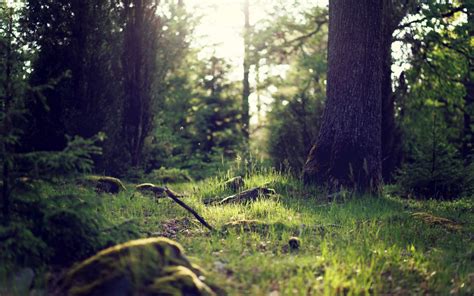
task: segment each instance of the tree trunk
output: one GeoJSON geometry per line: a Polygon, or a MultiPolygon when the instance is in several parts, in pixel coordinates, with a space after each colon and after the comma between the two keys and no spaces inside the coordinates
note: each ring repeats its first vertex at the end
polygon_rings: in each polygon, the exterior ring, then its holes
{"type": "MultiPolygon", "coordinates": [[[[468,70],[465,77],[463,81],[465,88],[466,93],[464,97],[463,127],[463,132],[462,155],[464,160],[464,164],[467,166],[471,164],[474,156],[474,132],[473,128],[474,100],[474,63],[471,59],[467,59],[467,64],[468,70]]],[[[469,5],[468,10],[468,23],[473,25],[474,21],[474,9],[469,5]]],[[[471,25],[468,32],[471,39],[471,41],[474,36],[474,29],[472,25],[471,25]]],[[[474,52],[471,46],[469,52],[470,57],[474,52]]]]}
{"type": "Polygon", "coordinates": [[[326,186],[332,191],[336,191],[343,187],[365,192],[377,192],[381,183],[381,111],[382,105],[381,98],[382,72],[382,1],[372,0],[351,0],[343,1],[331,0],[329,4],[329,35],[328,58],[327,101],[320,133],[317,141],[311,150],[304,168],[304,178],[306,183],[313,183],[326,186]]]}
{"type": "Polygon", "coordinates": [[[124,135],[128,142],[128,148],[130,155],[131,166],[136,167],[140,166],[144,141],[149,132],[152,120],[152,87],[155,77],[154,75],[156,62],[156,39],[158,35],[156,31],[156,20],[157,18],[155,10],[154,1],[138,0],[129,0],[125,5],[126,18],[127,22],[125,26],[124,55],[123,59],[124,71],[125,100],[124,105],[124,135]]]}
{"type": "MultiPolygon", "coordinates": [[[[12,126],[10,109],[12,106],[14,97],[13,92],[13,72],[12,49],[14,40],[13,39],[14,32],[13,31],[13,8],[8,8],[6,35],[5,62],[4,93],[3,102],[0,103],[3,107],[3,125],[0,129],[5,134],[1,136],[6,139],[11,131],[12,126]]],[[[11,191],[10,184],[11,179],[10,174],[11,167],[10,160],[11,162],[12,145],[6,141],[4,141],[2,149],[3,158],[2,185],[2,191],[3,207],[2,211],[3,215],[3,221],[6,225],[10,220],[10,195],[11,191]]]]}
{"type": "Polygon", "coordinates": [[[242,130],[244,138],[245,144],[245,148],[248,152],[249,142],[249,123],[250,119],[249,110],[249,97],[250,93],[249,74],[250,64],[249,60],[250,56],[249,50],[250,36],[249,9],[249,0],[245,0],[244,7],[244,15],[245,19],[244,30],[244,58],[243,65],[244,75],[243,79],[242,108],[242,130]]]}
{"type": "Polygon", "coordinates": [[[395,139],[396,135],[395,110],[395,97],[392,91],[392,81],[391,77],[392,55],[391,47],[392,43],[392,36],[396,26],[394,26],[393,21],[395,19],[393,5],[391,0],[385,0],[383,9],[382,32],[382,131],[382,173],[383,179],[387,182],[391,180],[391,175],[395,168],[397,158],[394,154],[395,139]]]}

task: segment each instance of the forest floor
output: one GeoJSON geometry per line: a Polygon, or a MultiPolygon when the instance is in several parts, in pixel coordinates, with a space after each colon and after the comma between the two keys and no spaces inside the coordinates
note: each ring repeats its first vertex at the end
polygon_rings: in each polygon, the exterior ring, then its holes
{"type": "MultiPolygon", "coordinates": [[[[230,295],[353,295],[368,294],[391,295],[473,295],[474,288],[474,199],[466,198],[450,201],[420,201],[398,198],[386,192],[380,197],[340,197],[332,201],[316,190],[304,188],[298,180],[272,171],[245,178],[245,187],[266,186],[273,188],[277,194],[248,203],[223,205],[209,204],[211,200],[219,200],[233,193],[221,185],[224,179],[215,178],[197,182],[169,184],[173,190],[187,195],[181,199],[204,217],[217,231],[209,232],[188,212],[168,198],[153,198],[133,191],[135,184],[126,184],[128,190],[117,195],[100,194],[81,188],[80,203],[91,199],[100,200],[94,211],[111,225],[135,224],[140,237],[165,236],[175,240],[183,246],[187,256],[206,271],[208,280],[224,289],[230,295]],[[299,248],[293,250],[289,245],[289,239],[295,236],[299,238],[299,248]]],[[[77,186],[47,188],[49,197],[78,195],[77,186]]]]}
{"type": "Polygon", "coordinates": [[[328,201],[326,197],[316,191],[307,192],[299,181],[276,173],[265,173],[246,179],[245,188],[266,185],[276,190],[276,195],[245,204],[217,205],[204,205],[211,200],[225,197],[233,193],[221,187],[222,179],[209,179],[201,182],[176,185],[172,188],[189,196],[183,199],[217,229],[226,231],[210,232],[187,212],[169,199],[154,199],[139,195],[130,200],[130,193],[104,197],[103,214],[117,223],[133,220],[139,224],[140,231],[150,236],[160,235],[169,237],[182,244],[188,256],[207,271],[210,280],[223,288],[231,295],[288,295],[381,294],[402,295],[413,294],[434,295],[461,294],[472,295],[474,288],[474,199],[467,198],[449,202],[408,200],[398,198],[386,193],[381,197],[360,197],[328,201]],[[289,239],[296,235],[300,241],[298,250],[293,250],[288,246],[289,239]]]}

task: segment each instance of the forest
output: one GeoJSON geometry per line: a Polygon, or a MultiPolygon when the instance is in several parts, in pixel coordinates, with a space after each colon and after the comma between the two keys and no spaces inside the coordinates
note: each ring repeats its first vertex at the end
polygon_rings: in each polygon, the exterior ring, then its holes
{"type": "Polygon", "coordinates": [[[470,0],[0,0],[0,295],[108,295],[269,295],[474,295],[474,2],[470,0]]]}

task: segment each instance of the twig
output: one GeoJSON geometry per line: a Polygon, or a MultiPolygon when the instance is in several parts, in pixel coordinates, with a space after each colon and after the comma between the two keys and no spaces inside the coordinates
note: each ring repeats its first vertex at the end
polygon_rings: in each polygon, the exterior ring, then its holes
{"type": "Polygon", "coordinates": [[[205,221],[203,217],[202,217],[195,211],[178,198],[178,196],[172,191],[166,187],[164,187],[167,195],[169,197],[175,202],[188,211],[192,214],[193,214],[196,219],[203,225],[207,228],[212,231],[215,229],[205,221]]]}

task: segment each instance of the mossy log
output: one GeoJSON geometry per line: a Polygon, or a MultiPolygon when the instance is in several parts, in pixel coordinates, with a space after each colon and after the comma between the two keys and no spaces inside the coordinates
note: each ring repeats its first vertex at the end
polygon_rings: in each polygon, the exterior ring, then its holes
{"type": "Polygon", "coordinates": [[[254,232],[263,234],[268,233],[273,230],[276,230],[280,232],[285,231],[295,232],[297,229],[286,225],[280,222],[276,222],[270,223],[259,220],[249,219],[244,219],[242,220],[238,220],[229,222],[224,224],[221,229],[222,233],[226,233],[232,230],[239,233],[242,232],[254,232]]]}
{"type": "Polygon", "coordinates": [[[158,186],[152,183],[143,183],[138,185],[134,188],[141,193],[150,193],[154,194],[155,197],[160,198],[169,196],[169,192],[170,193],[179,198],[184,197],[184,195],[179,193],[175,192],[168,188],[158,186]]]}
{"type": "Polygon", "coordinates": [[[101,193],[106,193],[117,194],[122,191],[126,191],[126,187],[123,184],[120,179],[108,176],[100,176],[90,175],[92,176],[87,176],[79,182],[85,185],[92,184],[95,188],[96,192],[101,193]]]}
{"type": "Polygon", "coordinates": [[[165,188],[157,186],[151,183],[143,183],[136,186],[135,189],[140,192],[146,194],[146,193],[150,193],[154,195],[155,197],[162,198],[167,196],[165,192],[165,188]]]}
{"type": "Polygon", "coordinates": [[[149,238],[132,241],[103,250],[92,257],[80,263],[68,271],[60,281],[56,295],[70,295],[74,296],[89,295],[175,295],[216,295],[199,277],[204,273],[199,267],[191,263],[184,255],[182,247],[174,241],[164,238],[149,238]]]}
{"type": "Polygon", "coordinates": [[[225,198],[218,203],[218,204],[222,205],[223,204],[233,203],[244,202],[255,201],[257,198],[262,197],[268,197],[268,196],[276,194],[275,190],[270,188],[260,187],[254,187],[256,188],[249,189],[236,194],[225,198]]]}
{"type": "Polygon", "coordinates": [[[462,229],[462,225],[451,220],[446,218],[435,216],[431,214],[424,212],[416,212],[412,214],[412,217],[421,220],[426,223],[432,225],[439,225],[446,228],[450,230],[460,230],[462,229]]]}
{"type": "Polygon", "coordinates": [[[229,189],[235,192],[240,190],[244,187],[245,183],[243,178],[240,176],[236,176],[222,183],[222,185],[225,189],[229,189]]]}

